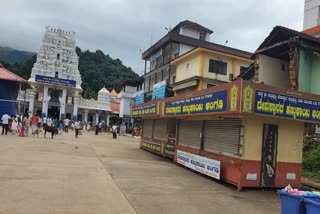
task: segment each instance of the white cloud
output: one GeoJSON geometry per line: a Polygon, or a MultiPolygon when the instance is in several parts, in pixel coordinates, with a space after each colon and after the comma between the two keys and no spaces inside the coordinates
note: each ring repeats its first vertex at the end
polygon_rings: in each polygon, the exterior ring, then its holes
{"type": "Polygon", "coordinates": [[[280,25],[302,31],[304,1],[298,0],[285,1],[271,0],[267,1],[249,0],[244,1],[230,0],[219,1],[215,0],[204,0],[200,1],[188,0],[135,0],[89,0],[54,0],[2,0],[0,18],[0,45],[13,47],[22,50],[35,51],[39,48],[46,24],[47,25],[77,32],[77,43],[82,49],[101,50],[112,57],[121,59],[123,63],[140,73],[144,68],[144,63],[141,59],[141,53],[139,49],[146,50],[150,45],[150,40],[155,42],[166,34],[165,27],[173,27],[181,21],[189,19],[213,30],[212,42],[223,44],[227,39],[229,46],[253,52],[276,25],[280,25]]]}

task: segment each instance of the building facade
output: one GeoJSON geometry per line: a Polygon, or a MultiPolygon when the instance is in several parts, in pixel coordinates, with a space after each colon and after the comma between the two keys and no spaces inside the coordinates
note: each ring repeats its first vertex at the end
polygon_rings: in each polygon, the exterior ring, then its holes
{"type": "Polygon", "coordinates": [[[119,118],[119,105],[120,101],[117,97],[117,94],[114,90],[110,93],[104,86],[98,93],[98,100],[81,98],[82,87],[81,86],[82,81],[80,73],[78,69],[78,58],[76,51],[75,33],[53,28],[47,27],[43,37],[41,46],[37,54],[37,60],[32,69],[31,76],[28,81],[32,88],[24,93],[20,93],[18,100],[25,101],[29,103],[28,111],[31,116],[34,113],[43,116],[61,119],[68,118],[74,120],[78,120],[90,122],[94,125],[101,121],[109,125],[109,121],[113,119],[114,123],[119,121],[114,118],[119,118]]]}

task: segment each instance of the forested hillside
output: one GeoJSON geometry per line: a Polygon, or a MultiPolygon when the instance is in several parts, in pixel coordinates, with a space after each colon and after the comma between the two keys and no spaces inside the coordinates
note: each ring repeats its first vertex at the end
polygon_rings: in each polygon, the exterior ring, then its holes
{"type": "MultiPolygon", "coordinates": [[[[97,98],[97,92],[104,86],[110,91],[114,88],[119,92],[122,87],[116,84],[122,80],[136,79],[139,76],[129,67],[123,65],[120,59],[112,59],[109,55],[105,55],[102,51],[98,50],[96,52],[84,51],[77,47],[76,51],[79,58],[79,70],[81,74],[82,78],[83,97],[88,98],[97,98]]],[[[5,61],[0,62],[9,70],[22,77],[27,80],[29,79],[33,65],[37,59],[35,54],[31,59],[23,63],[8,64],[10,63],[5,61]]]]}
{"type": "Polygon", "coordinates": [[[26,62],[26,61],[31,59],[33,55],[35,55],[36,54],[32,52],[22,51],[21,51],[6,47],[1,47],[0,45],[0,60],[3,61],[4,61],[10,64],[18,63],[22,63],[26,62]]]}

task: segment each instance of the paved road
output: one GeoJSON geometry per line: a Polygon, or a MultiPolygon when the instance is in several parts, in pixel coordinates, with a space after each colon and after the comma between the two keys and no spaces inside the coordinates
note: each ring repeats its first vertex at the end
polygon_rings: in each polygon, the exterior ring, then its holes
{"type": "Polygon", "coordinates": [[[215,213],[260,214],[280,213],[279,197],[272,191],[246,190],[240,193],[233,187],[216,181],[188,170],[178,165],[138,148],[138,140],[130,137],[120,136],[117,140],[113,140],[111,135],[104,133],[98,136],[91,133],[85,133],[76,140],[71,133],[55,137],[55,139],[44,139],[42,135],[37,138],[28,137],[24,138],[10,135],[0,137],[0,213],[60,214],[65,213],[69,214],[108,213],[114,214],[119,213],[139,213],[143,214],[160,213],[215,213]]]}

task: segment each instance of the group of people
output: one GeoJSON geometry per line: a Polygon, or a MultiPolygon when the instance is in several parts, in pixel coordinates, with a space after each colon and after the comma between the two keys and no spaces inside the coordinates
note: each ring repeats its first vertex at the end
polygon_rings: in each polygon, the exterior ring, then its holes
{"type": "MultiPolygon", "coordinates": [[[[7,135],[8,131],[12,133],[12,135],[18,134],[19,136],[24,137],[29,136],[29,131],[31,126],[32,133],[34,133],[41,128],[45,129],[45,127],[50,126],[58,129],[58,133],[60,136],[63,132],[68,133],[70,129],[75,132],[75,136],[76,138],[81,134],[81,130],[85,131],[89,131],[91,126],[91,122],[79,121],[72,121],[66,117],[64,120],[59,120],[55,118],[43,116],[42,118],[35,113],[31,116],[31,119],[27,113],[23,118],[20,113],[14,116],[10,116],[7,112],[1,117],[2,123],[2,135],[7,135]]],[[[110,130],[113,135],[113,139],[117,139],[118,126],[115,124],[110,125],[110,130]]],[[[102,126],[102,122],[99,122],[96,126],[96,135],[101,132],[102,126]]]]}

